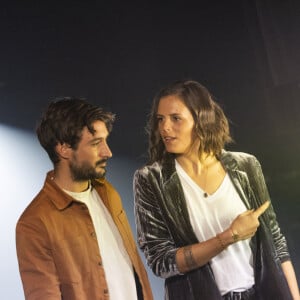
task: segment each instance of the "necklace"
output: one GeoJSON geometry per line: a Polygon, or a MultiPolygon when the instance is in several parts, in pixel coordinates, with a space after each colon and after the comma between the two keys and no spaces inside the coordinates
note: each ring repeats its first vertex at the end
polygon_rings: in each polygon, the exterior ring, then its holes
{"type": "Polygon", "coordinates": [[[206,187],[207,176],[208,172],[208,167],[206,167],[204,168],[205,172],[204,181],[203,189],[204,193],[203,194],[204,198],[207,198],[209,196],[207,192],[205,191],[206,187]]]}
{"type": "Polygon", "coordinates": [[[207,180],[209,169],[213,166],[214,166],[217,161],[218,160],[213,160],[213,161],[203,167],[204,175],[203,190],[203,194],[204,198],[207,198],[209,195],[207,191],[206,192],[207,180]]]}
{"type": "Polygon", "coordinates": [[[207,192],[206,191],[206,186],[207,176],[208,170],[208,166],[203,166],[203,170],[202,171],[204,175],[203,182],[202,191],[203,189],[203,197],[206,198],[209,196],[207,192]]]}

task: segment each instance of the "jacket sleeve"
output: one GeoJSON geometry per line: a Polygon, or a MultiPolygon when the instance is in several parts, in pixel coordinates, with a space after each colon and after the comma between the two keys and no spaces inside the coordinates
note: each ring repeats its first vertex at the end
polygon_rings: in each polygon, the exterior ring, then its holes
{"type": "Polygon", "coordinates": [[[180,274],[176,264],[176,260],[175,258],[177,249],[163,216],[159,203],[160,197],[162,197],[162,192],[159,186],[158,181],[148,170],[146,166],[145,168],[135,172],[133,190],[134,188],[135,208],[135,216],[137,231],[138,245],[144,253],[147,263],[155,275],[165,278],[180,274]]]}
{"type": "MultiPolygon", "coordinates": [[[[263,221],[266,225],[265,227],[270,230],[272,240],[273,240],[275,251],[275,253],[282,263],[283,262],[290,259],[290,255],[288,249],[286,240],[280,229],[274,209],[272,203],[271,204],[265,213],[260,217],[262,223],[263,221]]],[[[269,194],[265,181],[265,179],[262,170],[261,165],[257,159],[253,155],[252,157],[253,161],[250,165],[252,166],[251,182],[252,188],[255,192],[258,203],[260,205],[267,200],[271,200],[269,194]]]]}
{"type": "Polygon", "coordinates": [[[16,230],[16,244],[19,266],[25,297],[26,300],[57,300],[62,299],[61,296],[55,265],[52,258],[51,251],[47,246],[47,241],[48,239],[43,223],[35,219],[31,220],[20,220],[17,225],[16,230]]]}

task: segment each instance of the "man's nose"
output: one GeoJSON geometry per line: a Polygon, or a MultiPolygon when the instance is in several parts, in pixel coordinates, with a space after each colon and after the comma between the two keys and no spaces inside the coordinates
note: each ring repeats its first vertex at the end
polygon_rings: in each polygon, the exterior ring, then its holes
{"type": "Polygon", "coordinates": [[[110,149],[110,148],[106,142],[101,149],[100,153],[99,153],[101,157],[106,157],[108,158],[112,157],[112,153],[110,149]]]}

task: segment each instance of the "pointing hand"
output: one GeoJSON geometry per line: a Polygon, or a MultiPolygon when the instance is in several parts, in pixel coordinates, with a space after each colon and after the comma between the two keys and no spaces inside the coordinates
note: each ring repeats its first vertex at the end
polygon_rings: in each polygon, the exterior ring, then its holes
{"type": "Polygon", "coordinates": [[[262,205],[255,210],[254,209],[246,211],[235,218],[230,227],[231,230],[235,241],[242,240],[244,240],[253,237],[256,232],[260,224],[258,219],[266,210],[269,206],[270,205],[270,201],[265,201],[262,205]]]}

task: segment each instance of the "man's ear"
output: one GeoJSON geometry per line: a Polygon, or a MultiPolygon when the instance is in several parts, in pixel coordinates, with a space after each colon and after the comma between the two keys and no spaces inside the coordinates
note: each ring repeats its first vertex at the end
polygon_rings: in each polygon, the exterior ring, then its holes
{"type": "Polygon", "coordinates": [[[58,155],[59,156],[63,159],[69,159],[71,155],[72,151],[72,149],[70,145],[65,143],[58,143],[55,147],[55,149],[58,155]]]}

